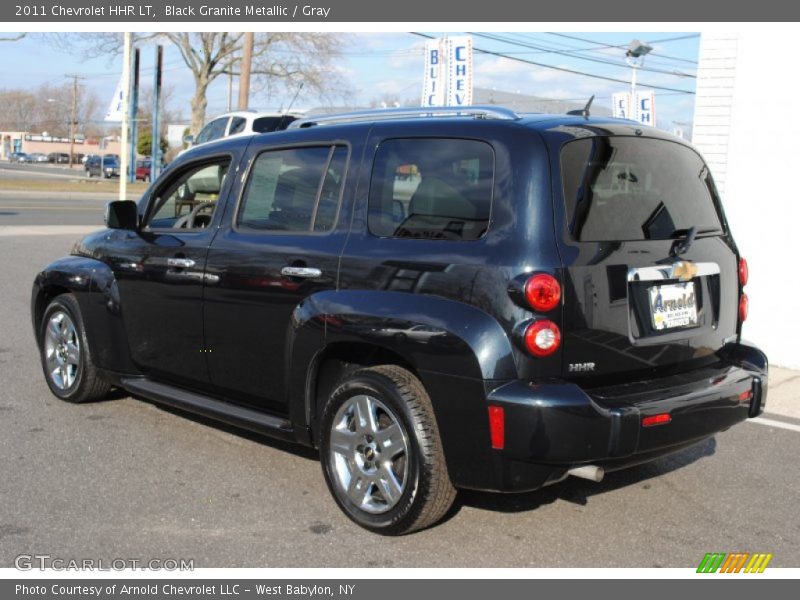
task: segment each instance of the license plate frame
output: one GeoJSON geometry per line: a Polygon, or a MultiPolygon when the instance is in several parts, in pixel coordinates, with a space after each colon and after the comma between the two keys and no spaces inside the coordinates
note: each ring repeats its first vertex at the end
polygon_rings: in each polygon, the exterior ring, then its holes
{"type": "Polygon", "coordinates": [[[697,303],[696,289],[694,280],[689,282],[673,283],[651,286],[648,290],[648,302],[651,324],[655,331],[664,332],[690,328],[698,326],[697,303]]]}

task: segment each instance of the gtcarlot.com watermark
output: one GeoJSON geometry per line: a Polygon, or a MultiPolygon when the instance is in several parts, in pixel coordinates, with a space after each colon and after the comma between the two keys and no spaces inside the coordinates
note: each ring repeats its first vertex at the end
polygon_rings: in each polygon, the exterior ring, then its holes
{"type": "Polygon", "coordinates": [[[84,558],[80,559],[56,557],[46,554],[21,554],[16,557],[14,563],[16,569],[23,571],[39,570],[68,571],[121,571],[130,570],[157,571],[194,571],[194,559],[159,558],[155,559],[119,558],[106,559],[98,558],[84,558]]]}

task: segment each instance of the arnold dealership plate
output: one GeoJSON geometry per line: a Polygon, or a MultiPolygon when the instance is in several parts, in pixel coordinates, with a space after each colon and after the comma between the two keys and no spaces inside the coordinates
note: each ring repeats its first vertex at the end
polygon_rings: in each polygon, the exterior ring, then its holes
{"type": "Polygon", "coordinates": [[[694,282],[687,282],[650,287],[649,292],[650,307],[653,327],[657,330],[663,330],[697,325],[698,320],[697,316],[696,299],[694,282]]]}

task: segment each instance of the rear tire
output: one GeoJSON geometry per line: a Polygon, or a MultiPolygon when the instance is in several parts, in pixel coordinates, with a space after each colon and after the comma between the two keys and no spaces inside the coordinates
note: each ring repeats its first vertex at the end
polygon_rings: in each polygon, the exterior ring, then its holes
{"type": "Polygon", "coordinates": [[[321,421],[320,452],[325,479],[336,502],[349,518],[366,529],[384,535],[401,535],[429,527],[444,517],[455,499],[456,491],[449,478],[439,433],[430,400],[421,382],[409,371],[394,365],[381,365],[352,372],[336,387],[324,409],[321,421]]]}
{"type": "Polygon", "coordinates": [[[71,294],[64,294],[57,297],[50,303],[45,311],[39,327],[39,343],[41,362],[47,384],[53,394],[63,400],[75,403],[85,402],[102,398],[109,392],[111,385],[101,377],[93,363],[79,305],[71,294]]]}

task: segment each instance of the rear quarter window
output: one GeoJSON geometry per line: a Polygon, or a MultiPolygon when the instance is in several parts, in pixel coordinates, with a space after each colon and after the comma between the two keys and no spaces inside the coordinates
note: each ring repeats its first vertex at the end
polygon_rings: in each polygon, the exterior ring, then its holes
{"type": "Polygon", "coordinates": [[[671,141],[634,137],[598,137],[570,141],[561,150],[561,169],[564,198],[569,231],[573,239],[580,241],[627,241],[653,239],[670,239],[684,234],[693,226],[703,233],[722,232],[721,220],[717,210],[715,188],[709,170],[699,155],[688,147],[671,141]]]}
{"type": "Polygon", "coordinates": [[[465,241],[481,239],[489,225],[494,174],[494,154],[491,145],[477,140],[424,138],[385,140],[377,149],[370,186],[368,224],[371,234],[381,237],[465,241]]]}

